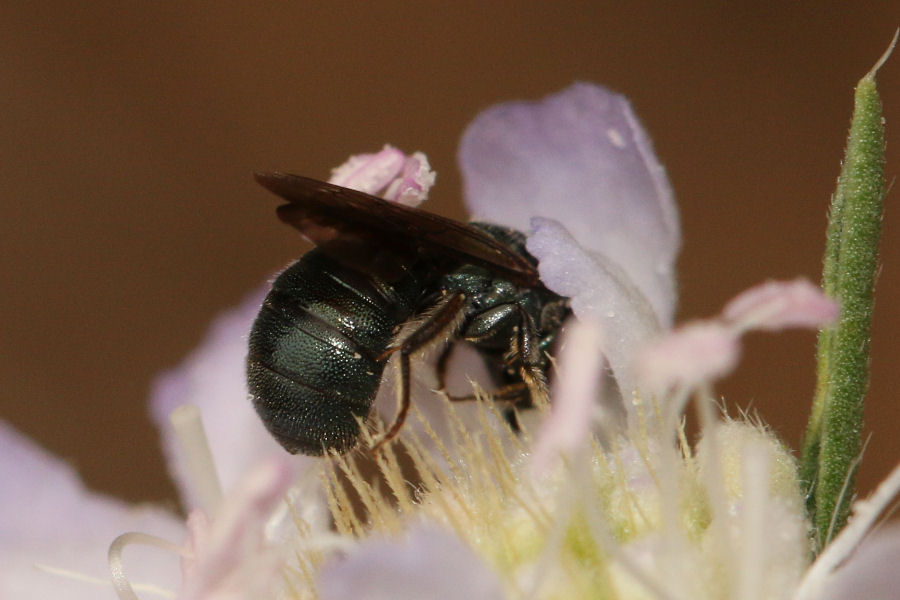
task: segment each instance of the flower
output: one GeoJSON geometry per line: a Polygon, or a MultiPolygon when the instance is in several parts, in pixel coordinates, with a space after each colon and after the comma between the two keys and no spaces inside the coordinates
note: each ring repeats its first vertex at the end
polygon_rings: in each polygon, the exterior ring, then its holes
{"type": "MultiPolygon", "coordinates": [[[[402,432],[403,451],[391,446],[370,458],[381,479],[372,484],[357,457],[287,457],[253,414],[244,383],[245,336],[262,299],[258,293],[215,322],[204,344],[182,366],[160,378],[150,406],[188,515],[186,522],[156,509],[130,507],[85,492],[70,468],[4,426],[0,473],[15,486],[2,497],[0,587],[4,597],[110,597],[131,598],[167,590],[182,599],[267,598],[571,598],[774,598],[859,597],[897,582],[892,565],[900,551],[900,530],[891,530],[847,559],[900,486],[900,471],[894,473],[826,552],[810,567],[807,523],[793,457],[769,429],[747,417],[717,419],[710,386],[738,363],[741,335],[748,330],[823,326],[835,317],[837,307],[806,281],[766,283],[740,295],[717,317],[671,329],[675,303],[674,262],[680,242],[678,218],[668,181],[626,99],[584,82],[538,102],[505,104],[485,111],[465,132],[459,155],[471,215],[529,232],[528,245],[548,289],[569,297],[576,318],[564,336],[551,406],[515,435],[490,401],[457,406],[427,391],[428,378],[418,382],[412,421],[402,432]],[[701,416],[703,439],[691,447],[680,425],[683,407],[693,399],[701,416]],[[113,576],[102,573],[105,547],[114,540],[109,552],[113,576]]],[[[423,156],[408,157],[387,145],[380,153],[355,157],[333,173],[333,180],[414,204],[423,199],[434,179],[423,156]]],[[[451,387],[486,383],[471,354],[453,358],[451,387]]]]}
{"type": "Polygon", "coordinates": [[[542,281],[552,290],[569,298],[576,317],[598,319],[604,332],[603,351],[622,389],[634,389],[629,359],[644,340],[671,324],[675,308],[675,281],[674,262],[680,246],[679,220],[669,182],[626,98],[595,86],[578,82],[563,92],[536,103],[509,103],[486,110],[472,123],[462,137],[459,162],[463,173],[466,202],[472,217],[529,232],[528,250],[537,258],[542,281]]]}
{"type": "Polygon", "coordinates": [[[356,155],[332,171],[330,182],[338,185],[381,196],[385,199],[409,206],[416,206],[426,199],[429,190],[434,183],[436,175],[431,169],[426,156],[419,151],[407,156],[401,151],[389,145],[385,145],[381,151],[376,153],[356,155]]]}

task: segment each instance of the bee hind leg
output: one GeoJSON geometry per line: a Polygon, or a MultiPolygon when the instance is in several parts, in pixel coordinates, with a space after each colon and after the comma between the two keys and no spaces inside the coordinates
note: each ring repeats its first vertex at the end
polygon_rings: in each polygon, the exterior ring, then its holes
{"type": "Polygon", "coordinates": [[[436,339],[456,321],[464,308],[466,297],[460,292],[449,295],[443,299],[423,322],[397,345],[389,349],[380,356],[378,360],[386,360],[392,353],[398,353],[400,370],[399,407],[393,422],[381,438],[373,445],[372,450],[376,451],[389,441],[396,437],[403,425],[408,414],[411,402],[411,369],[410,364],[412,355],[436,339]]]}

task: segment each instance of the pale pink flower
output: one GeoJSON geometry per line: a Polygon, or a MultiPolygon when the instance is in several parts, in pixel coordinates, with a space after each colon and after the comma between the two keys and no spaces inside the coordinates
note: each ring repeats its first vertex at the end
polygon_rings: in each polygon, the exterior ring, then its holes
{"type": "Polygon", "coordinates": [[[425,200],[436,178],[435,172],[431,170],[426,156],[421,151],[408,156],[401,151],[389,145],[385,145],[382,150],[376,153],[354,155],[342,165],[334,169],[329,182],[375,195],[409,206],[416,206],[425,200]]]}
{"type": "MultiPolygon", "coordinates": [[[[158,537],[121,537],[114,546],[116,582],[148,582],[157,588],[134,586],[143,598],[160,588],[193,600],[293,597],[332,600],[367,598],[572,598],[613,596],[623,598],[783,598],[827,584],[826,597],[856,597],[897,587],[898,534],[895,529],[843,562],[862,537],[845,537],[846,553],[806,572],[805,520],[792,458],[771,432],[739,421],[708,425],[694,457],[676,448],[672,390],[701,392],[737,363],[740,335],[748,330],[820,325],[833,318],[835,308],[807,283],[770,284],[738,296],[718,318],[670,332],[675,308],[674,262],[680,243],[678,217],[667,178],[627,100],[602,88],[581,82],[538,102],[505,104],[485,111],[465,132],[459,153],[467,201],[472,217],[522,229],[547,287],[570,298],[575,316],[583,322],[565,335],[550,411],[532,443],[500,427],[490,404],[476,404],[466,422],[420,384],[415,406],[430,414],[437,434],[421,443],[429,427],[413,423],[403,433],[425,484],[410,497],[401,468],[381,462],[395,505],[338,461],[369,506],[371,521],[363,524],[340,500],[340,491],[319,459],[286,456],[258,421],[247,398],[244,376],[246,335],[262,297],[259,293],[215,322],[205,343],[183,365],[159,379],[151,408],[186,509],[188,523],[157,509],[135,509],[85,491],[71,469],[3,426],[0,474],[9,485],[0,500],[0,595],[4,598],[114,598],[105,559],[107,545],[122,532],[138,530],[158,537]],[[209,444],[178,441],[171,431],[168,414],[184,403],[200,407],[209,444]],[[653,402],[673,414],[665,424],[653,422],[653,402]],[[604,417],[626,410],[627,425],[604,417]]],[[[434,179],[423,156],[408,157],[387,145],[381,152],[355,157],[334,172],[332,181],[403,202],[421,202],[434,179]]],[[[453,363],[453,385],[478,377],[471,354],[453,363]]],[[[869,516],[885,504],[879,496],[869,516]]]]}

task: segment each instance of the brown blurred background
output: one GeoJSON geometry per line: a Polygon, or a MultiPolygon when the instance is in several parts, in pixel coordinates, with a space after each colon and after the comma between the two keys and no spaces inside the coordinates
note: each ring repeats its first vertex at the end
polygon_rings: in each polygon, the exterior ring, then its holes
{"type": "MultiPolygon", "coordinates": [[[[826,208],[842,153],[854,85],[883,52],[900,20],[897,0],[881,2],[691,3],[689,11],[672,3],[489,2],[267,3],[7,3],[0,11],[0,320],[0,415],[78,467],[89,486],[133,500],[173,498],[144,404],[153,375],[178,363],[200,340],[212,316],[231,306],[304,249],[299,237],[273,217],[274,199],[251,181],[252,169],[283,169],[322,178],[351,153],[376,150],[386,142],[427,153],[439,174],[430,210],[463,219],[454,153],[460,132],[476,112],[497,101],[541,97],[578,79],[602,82],[630,97],[669,173],[681,206],[685,241],[680,261],[681,319],[714,314],[733,294],[768,277],[819,276],[826,208]]],[[[887,203],[868,418],[873,436],[861,473],[862,488],[869,491],[900,457],[900,318],[900,197],[895,189],[887,203]]],[[[751,336],[741,370],[718,388],[733,404],[758,409],[795,447],[800,440],[813,384],[813,334],[793,333],[751,336]]],[[[900,174],[900,52],[878,75],[888,123],[888,178],[900,174]]]]}

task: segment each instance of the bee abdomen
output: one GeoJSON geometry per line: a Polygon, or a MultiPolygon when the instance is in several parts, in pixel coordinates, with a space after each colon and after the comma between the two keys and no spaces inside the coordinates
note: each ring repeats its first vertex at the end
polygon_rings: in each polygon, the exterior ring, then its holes
{"type": "Polygon", "coordinates": [[[312,252],[290,267],[276,279],[249,336],[248,383],[254,406],[269,430],[288,451],[319,455],[330,448],[342,452],[353,446],[359,435],[358,420],[367,417],[378,390],[384,366],[377,358],[388,346],[397,320],[385,316],[397,306],[383,306],[389,302],[381,293],[373,295],[341,283],[345,268],[328,261],[323,265],[312,252]]]}
{"type": "Polygon", "coordinates": [[[289,452],[319,455],[329,450],[345,452],[355,445],[360,432],[358,419],[366,419],[372,402],[344,402],[321,390],[315,389],[273,370],[262,361],[251,358],[248,362],[248,380],[255,409],[272,435],[289,452]]]}

